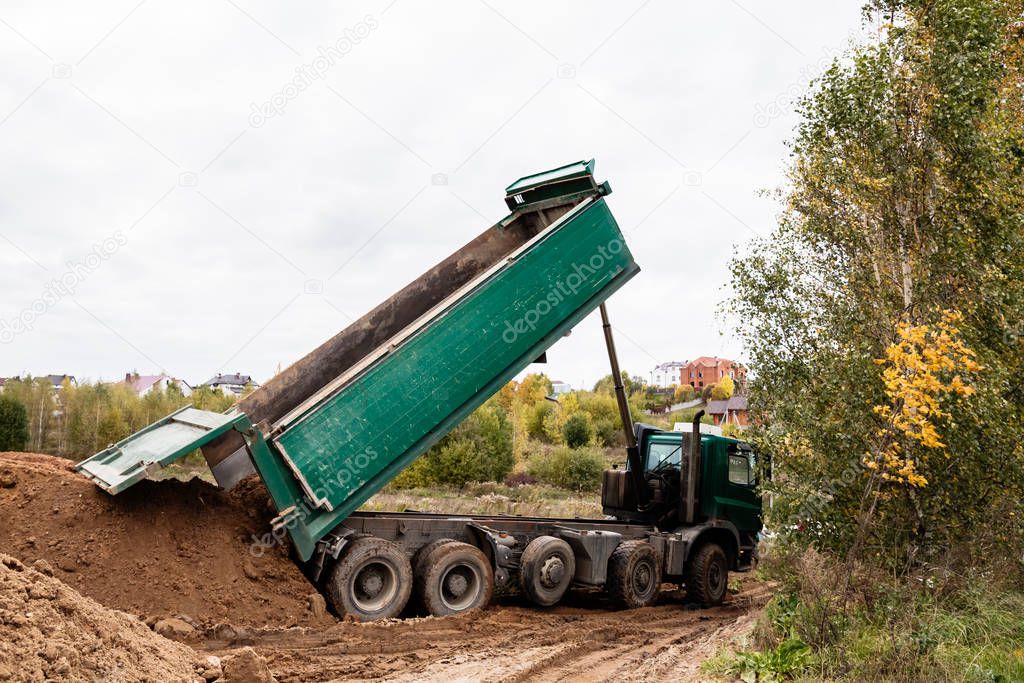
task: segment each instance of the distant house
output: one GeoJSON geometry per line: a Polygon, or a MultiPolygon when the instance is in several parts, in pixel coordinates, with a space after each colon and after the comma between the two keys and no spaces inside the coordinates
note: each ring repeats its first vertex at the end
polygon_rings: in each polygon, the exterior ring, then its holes
{"type": "Polygon", "coordinates": [[[63,388],[65,380],[72,385],[77,386],[77,381],[74,376],[63,374],[51,374],[46,376],[50,382],[54,390],[59,390],[63,388]]]}
{"type": "Polygon", "coordinates": [[[563,394],[571,392],[572,388],[570,384],[566,382],[558,380],[552,380],[551,382],[553,395],[557,396],[563,394]]]}
{"type": "Polygon", "coordinates": [[[184,396],[189,396],[192,390],[190,385],[184,381],[167,375],[162,373],[157,375],[140,375],[137,373],[126,373],[125,378],[120,384],[126,385],[134,391],[140,397],[144,396],[154,391],[161,392],[171,385],[177,386],[184,396]]]}
{"type": "Polygon", "coordinates": [[[682,369],[687,363],[674,360],[657,365],[651,372],[651,385],[658,388],[667,388],[680,383],[680,374],[682,369]]]}
{"type": "Polygon", "coordinates": [[[680,369],[679,377],[680,383],[689,384],[699,391],[705,387],[717,383],[726,376],[731,377],[737,385],[742,385],[746,379],[746,369],[743,365],[728,359],[716,357],[703,356],[688,362],[680,369]]]}
{"type": "Polygon", "coordinates": [[[208,386],[217,390],[225,394],[241,395],[247,386],[258,387],[259,385],[252,380],[251,376],[236,373],[234,374],[219,374],[204,383],[204,386],[208,386]]]}
{"type": "Polygon", "coordinates": [[[747,396],[735,395],[726,400],[713,400],[708,402],[706,410],[713,420],[715,425],[720,425],[731,423],[743,427],[748,425],[748,401],[747,396]]]}
{"type": "MultiPolygon", "coordinates": [[[[63,388],[65,380],[72,385],[77,386],[77,381],[74,376],[63,374],[53,374],[34,378],[31,376],[24,378],[25,381],[48,381],[54,391],[59,391],[63,388]]],[[[0,378],[0,393],[2,393],[7,385],[16,382],[24,381],[21,376],[12,377],[0,378]]]]}

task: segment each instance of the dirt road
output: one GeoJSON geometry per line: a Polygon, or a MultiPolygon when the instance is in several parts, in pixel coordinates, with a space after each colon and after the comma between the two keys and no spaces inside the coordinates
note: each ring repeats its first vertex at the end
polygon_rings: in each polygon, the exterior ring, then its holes
{"type": "MultiPolygon", "coordinates": [[[[387,680],[398,681],[675,681],[700,679],[699,665],[730,639],[749,630],[759,609],[771,595],[766,585],[749,582],[749,587],[732,596],[725,606],[708,610],[689,610],[677,594],[667,594],[659,606],[629,611],[613,611],[593,596],[578,595],[551,612],[510,603],[460,617],[410,619],[381,624],[340,623],[324,629],[294,629],[256,633],[250,642],[264,658],[279,681],[387,680]]],[[[212,641],[197,647],[203,654],[228,655],[232,650],[212,641]]]]}

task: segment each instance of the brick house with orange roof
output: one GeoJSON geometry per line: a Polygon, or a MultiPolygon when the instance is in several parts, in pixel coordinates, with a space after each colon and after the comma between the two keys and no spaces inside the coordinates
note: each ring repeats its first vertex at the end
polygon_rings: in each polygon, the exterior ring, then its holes
{"type": "Polygon", "coordinates": [[[684,364],[680,371],[680,384],[689,384],[699,392],[703,388],[717,383],[727,376],[731,377],[737,385],[742,385],[746,379],[746,368],[741,364],[732,360],[718,357],[702,356],[684,364]]]}

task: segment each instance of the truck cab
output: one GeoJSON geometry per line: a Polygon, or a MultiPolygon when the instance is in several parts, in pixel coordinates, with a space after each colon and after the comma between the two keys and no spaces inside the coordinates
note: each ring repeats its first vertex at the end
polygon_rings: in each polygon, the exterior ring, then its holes
{"type": "Polygon", "coordinates": [[[757,458],[752,447],[743,441],[700,432],[699,413],[690,432],[667,431],[641,423],[635,425],[636,454],[627,458],[626,468],[606,470],[602,483],[602,506],[604,514],[624,522],[652,525],[668,535],[670,547],[678,540],[682,545],[678,558],[666,558],[665,577],[685,577],[695,554],[702,546],[712,544],[721,549],[720,570],[745,571],[753,565],[758,534],[762,527],[757,458]]]}

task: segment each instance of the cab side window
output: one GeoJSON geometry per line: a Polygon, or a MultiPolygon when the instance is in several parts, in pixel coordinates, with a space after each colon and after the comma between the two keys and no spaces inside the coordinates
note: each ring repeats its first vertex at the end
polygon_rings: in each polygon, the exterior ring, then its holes
{"type": "Polygon", "coordinates": [[[728,458],[728,479],[730,483],[748,486],[752,486],[756,484],[756,476],[753,459],[753,452],[736,449],[730,451],[728,458]]]}

